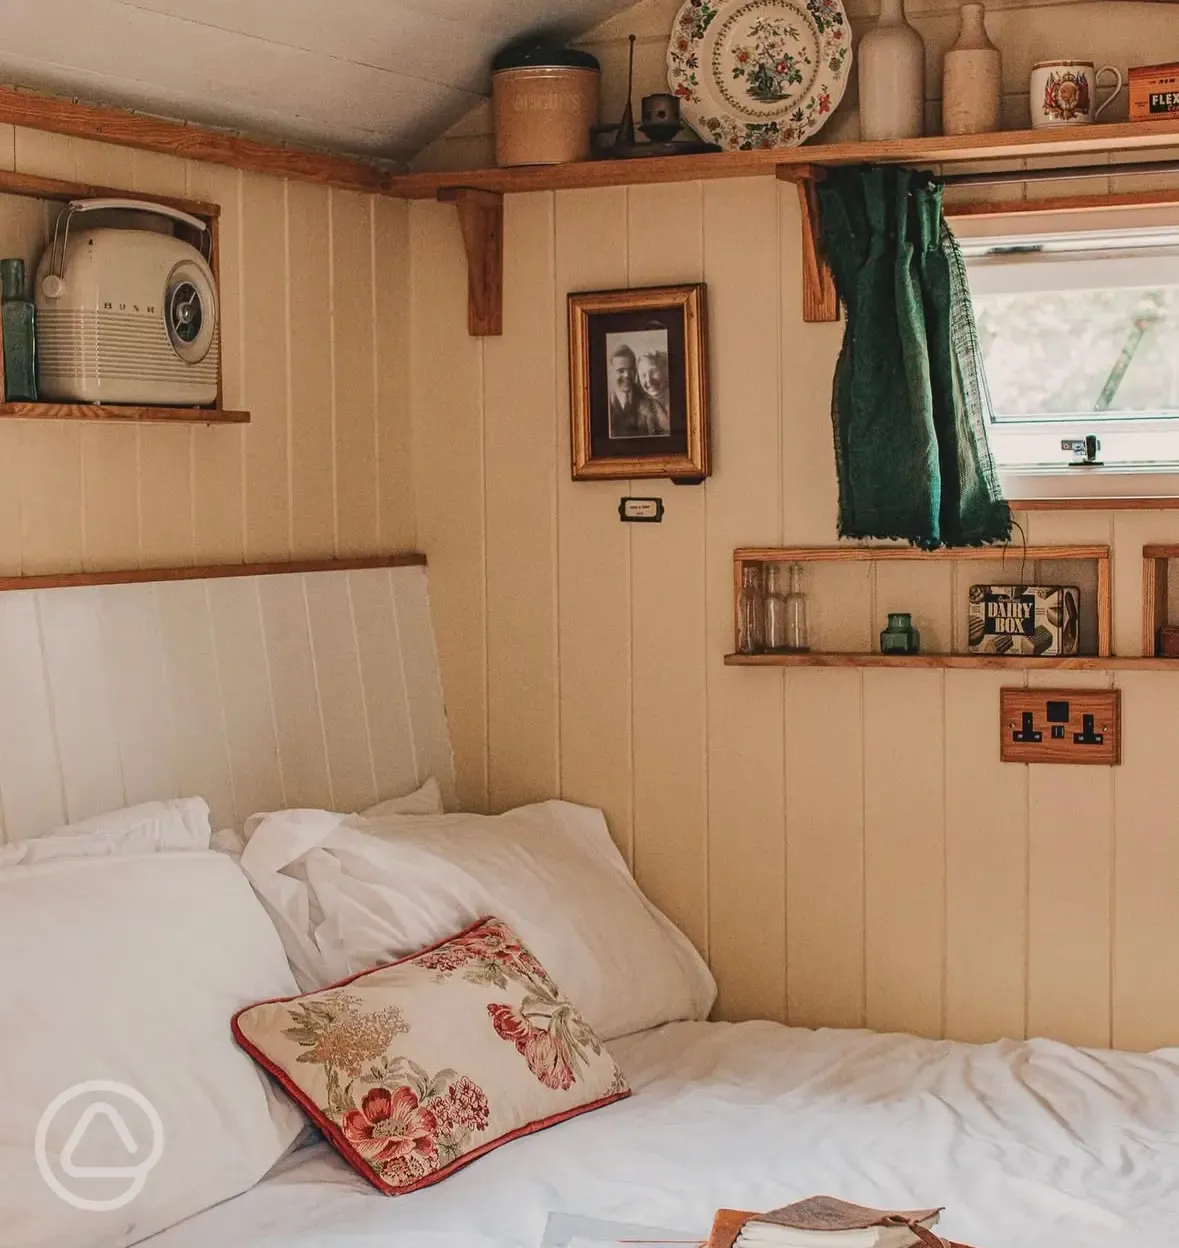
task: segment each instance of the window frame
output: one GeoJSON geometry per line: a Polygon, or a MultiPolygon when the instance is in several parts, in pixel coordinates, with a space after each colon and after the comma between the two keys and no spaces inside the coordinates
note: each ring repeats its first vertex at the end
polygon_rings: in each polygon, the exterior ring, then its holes
{"type": "MultiPolygon", "coordinates": [[[[1009,501],[1045,500],[1062,503],[1107,499],[1114,508],[1121,502],[1149,499],[1179,502],[1179,416],[1153,421],[1125,419],[1105,421],[1087,416],[1020,423],[1005,422],[1004,439],[1077,440],[1091,433],[1108,436],[1116,422],[1120,436],[1164,437],[1175,442],[1175,459],[1157,457],[1157,450],[1142,462],[1095,467],[1072,467],[1061,450],[1058,463],[1029,462],[1025,465],[1000,465],[999,476],[1009,501]]],[[[946,203],[945,212],[954,233],[963,241],[1058,234],[1105,229],[1179,229],[1179,191],[1100,195],[1016,202],[946,203]]]]}

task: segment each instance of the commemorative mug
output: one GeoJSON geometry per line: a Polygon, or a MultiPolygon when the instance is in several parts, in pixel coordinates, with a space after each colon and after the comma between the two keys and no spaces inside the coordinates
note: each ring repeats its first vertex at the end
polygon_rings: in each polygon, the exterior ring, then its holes
{"type": "Polygon", "coordinates": [[[1095,122],[1123,89],[1124,81],[1121,72],[1111,64],[1098,68],[1091,62],[1068,60],[1038,62],[1032,69],[1030,84],[1031,123],[1033,128],[1041,128],[1090,124],[1095,122]],[[1115,79],[1109,94],[1099,105],[1096,98],[1100,76],[1109,74],[1115,79]]]}

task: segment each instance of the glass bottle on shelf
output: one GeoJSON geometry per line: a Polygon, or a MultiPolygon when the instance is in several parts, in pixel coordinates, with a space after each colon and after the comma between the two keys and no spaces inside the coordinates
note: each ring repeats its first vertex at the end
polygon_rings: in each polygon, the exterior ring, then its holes
{"type": "Polygon", "coordinates": [[[27,298],[25,286],[25,265],[23,259],[0,259],[0,313],[3,335],[4,401],[31,401],[37,399],[35,355],[34,304],[27,298]]]}
{"type": "Polygon", "coordinates": [[[911,615],[907,613],[888,613],[888,627],[880,634],[880,650],[882,654],[915,655],[920,652],[920,632],[913,626],[911,615]]]}
{"type": "Polygon", "coordinates": [[[807,601],[802,582],[803,569],[801,564],[793,563],[790,569],[790,590],[785,600],[785,651],[793,653],[806,653],[810,649],[808,632],[807,601]]]}
{"type": "Polygon", "coordinates": [[[787,606],[787,596],[782,583],[785,568],[779,563],[770,563],[766,570],[765,615],[765,647],[769,652],[782,653],[788,649],[787,632],[788,625],[787,606]]]}
{"type": "Polygon", "coordinates": [[[760,654],[765,649],[765,606],[762,585],[762,568],[756,564],[745,564],[742,568],[742,582],[737,605],[737,647],[739,654],[760,654]]]}

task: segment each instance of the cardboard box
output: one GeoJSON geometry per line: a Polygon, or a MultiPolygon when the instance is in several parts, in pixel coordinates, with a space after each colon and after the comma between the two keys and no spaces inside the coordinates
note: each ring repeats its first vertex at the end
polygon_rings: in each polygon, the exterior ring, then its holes
{"type": "Polygon", "coordinates": [[[975,585],[970,588],[968,631],[970,652],[978,654],[1021,656],[1070,656],[1079,653],[1079,622],[1080,594],[1077,587],[1046,586],[975,585]]]}
{"type": "Polygon", "coordinates": [[[1131,120],[1144,120],[1179,115],[1179,62],[1171,64],[1131,68],[1129,72],[1129,115],[1131,120]]]}

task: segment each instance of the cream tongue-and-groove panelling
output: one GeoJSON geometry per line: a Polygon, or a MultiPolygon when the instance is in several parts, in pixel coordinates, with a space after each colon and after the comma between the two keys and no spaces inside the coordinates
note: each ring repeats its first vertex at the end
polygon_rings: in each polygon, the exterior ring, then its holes
{"type": "Polygon", "coordinates": [[[453,802],[453,772],[426,589],[426,570],[419,566],[1,592],[0,606],[0,841],[38,835],[51,828],[140,802],[200,794],[210,803],[215,828],[239,828],[253,812],[297,807],[360,811],[381,798],[408,793],[429,776],[437,777],[448,800],[453,802]]]}
{"type": "MultiPolygon", "coordinates": [[[[722,1017],[772,1017],[803,1025],[866,1026],[975,1040],[1039,1033],[1086,1045],[1143,1048],[1179,1043],[1179,816],[1171,777],[1179,731],[1179,674],[737,669],[722,665],[732,645],[732,548],[744,544],[829,544],[835,540],[835,482],[828,401],[842,327],[801,322],[799,212],[793,188],[755,179],[508,196],[505,205],[505,336],[494,340],[466,336],[466,266],[452,207],[411,204],[411,397],[419,540],[430,557],[431,594],[463,806],[496,810],[555,794],[602,807],[641,885],[707,955],[719,980],[722,1017]],[[698,489],[657,482],[571,482],[565,300],[570,291],[704,280],[709,285],[716,474],[698,489]],[[1122,688],[1126,762],[1119,769],[1001,765],[997,753],[999,688],[1024,683],[1122,688]],[[617,502],[626,492],[663,497],[667,514],[661,525],[622,525],[617,502]]],[[[1005,565],[831,564],[807,573],[816,647],[869,650],[888,610],[911,610],[932,646],[960,638],[962,599],[971,579],[1014,576],[1017,553],[1005,565]]],[[[1107,543],[1113,548],[1115,653],[1140,652],[1141,545],[1179,539],[1179,512],[1035,513],[1020,518],[1031,543],[1107,543]]]]}
{"type": "MultiPolygon", "coordinates": [[[[20,128],[0,125],[0,168],[220,203],[225,405],[252,411],[249,427],[132,426],[0,421],[0,575],[365,554],[415,547],[406,388],[407,209],[402,202],[267,177],[20,128]]],[[[14,196],[0,196],[0,253],[35,261],[52,225],[54,206],[14,196]]]]}
{"type": "MultiPolygon", "coordinates": [[[[987,30],[1003,53],[1003,117],[1005,129],[1024,128],[1029,124],[1028,85],[1031,65],[1043,59],[1082,58],[1117,65],[1124,73],[1131,65],[1179,60],[1179,27],[1172,7],[1164,4],[1065,0],[988,0],[987,30]]],[[[627,82],[628,35],[636,34],[634,107],[637,113],[641,96],[667,90],[666,54],[669,36],[682,0],[644,0],[585,35],[578,43],[598,57],[602,65],[602,122],[616,123],[622,115],[627,82]]],[[[959,35],[959,0],[906,0],[905,11],[926,43],[926,133],[940,133],[942,57],[959,35]]],[[[481,102],[410,162],[417,169],[457,169],[493,165],[491,110],[481,102]]],[[[819,141],[853,140],[859,137],[857,81],[853,72],[845,99],[822,131],[819,141]]],[[[870,0],[844,0],[857,39],[872,22],[880,6],[870,0]]],[[[1126,120],[1127,106],[1124,92],[1102,117],[1111,120],[1126,120]]]]}

